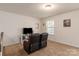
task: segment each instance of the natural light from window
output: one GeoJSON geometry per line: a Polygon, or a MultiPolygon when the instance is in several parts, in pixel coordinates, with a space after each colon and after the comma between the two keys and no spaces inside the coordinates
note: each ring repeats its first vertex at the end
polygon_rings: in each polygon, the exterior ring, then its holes
{"type": "Polygon", "coordinates": [[[46,22],[46,30],[48,34],[53,35],[54,35],[54,20],[49,20],[47,21],[46,22]]]}

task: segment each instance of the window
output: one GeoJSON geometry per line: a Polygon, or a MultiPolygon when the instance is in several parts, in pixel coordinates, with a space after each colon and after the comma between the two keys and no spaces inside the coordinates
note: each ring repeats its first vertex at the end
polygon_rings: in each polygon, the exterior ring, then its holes
{"type": "Polygon", "coordinates": [[[54,20],[48,20],[46,23],[46,29],[49,35],[50,34],[54,35],[54,20]]]}

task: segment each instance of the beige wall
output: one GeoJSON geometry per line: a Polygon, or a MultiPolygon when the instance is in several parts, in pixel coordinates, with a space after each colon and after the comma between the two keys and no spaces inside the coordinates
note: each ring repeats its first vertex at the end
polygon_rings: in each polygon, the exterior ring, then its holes
{"type": "Polygon", "coordinates": [[[46,32],[46,28],[42,26],[44,25],[41,24],[45,23],[46,20],[54,20],[55,22],[55,35],[49,35],[49,39],[53,41],[55,41],[67,44],[77,47],[79,47],[79,10],[75,10],[77,11],[74,11],[58,15],[46,18],[47,19],[41,19],[41,20],[31,17],[27,16],[19,15],[12,13],[11,13],[0,11],[0,32],[4,32],[4,41],[5,45],[7,45],[19,43],[19,40],[22,30],[23,27],[32,27],[35,33],[36,32],[46,32]],[[64,27],[63,26],[63,20],[66,19],[71,19],[71,27],[66,28],[64,27]],[[39,23],[40,24],[39,28],[41,25],[41,28],[37,29],[36,26],[37,28],[36,24],[39,23]]]}
{"type": "Polygon", "coordinates": [[[20,39],[19,39],[22,32],[22,28],[25,27],[32,27],[34,32],[34,33],[39,32],[40,32],[40,27],[38,30],[37,27],[36,23],[37,25],[37,23],[40,24],[40,20],[32,17],[20,15],[12,13],[4,12],[5,11],[0,11],[0,32],[4,32],[4,45],[9,45],[19,43],[20,39]]]}
{"type": "MultiPolygon", "coordinates": [[[[45,22],[45,21],[51,19],[49,20],[54,20],[55,22],[55,35],[51,35],[51,37],[49,34],[49,39],[53,41],[57,41],[58,42],[63,43],[77,47],[79,47],[79,10],[74,11],[70,12],[69,12],[62,14],[50,17],[47,18],[42,20],[45,22]],[[71,19],[71,27],[63,27],[63,20],[66,19],[71,19]]],[[[45,31],[45,29],[42,30],[45,31]]]]}

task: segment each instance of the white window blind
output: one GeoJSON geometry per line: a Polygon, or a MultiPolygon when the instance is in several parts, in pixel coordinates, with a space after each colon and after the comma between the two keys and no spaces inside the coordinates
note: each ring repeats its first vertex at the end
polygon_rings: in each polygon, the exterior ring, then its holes
{"type": "Polygon", "coordinates": [[[48,20],[46,23],[46,29],[49,35],[50,34],[54,35],[54,20],[48,20]]]}

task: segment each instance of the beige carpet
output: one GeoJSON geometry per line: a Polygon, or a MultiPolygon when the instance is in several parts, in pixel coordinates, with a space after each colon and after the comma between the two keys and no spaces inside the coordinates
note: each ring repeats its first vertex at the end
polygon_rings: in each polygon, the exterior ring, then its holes
{"type": "MultiPolygon", "coordinates": [[[[61,44],[56,42],[48,41],[47,47],[44,48],[30,54],[30,56],[79,56],[79,49],[74,47],[63,44],[61,44]]],[[[3,55],[6,56],[29,56],[25,50],[24,52],[24,50],[20,44],[15,44],[17,45],[13,45],[5,47],[4,50],[3,55]]]]}

